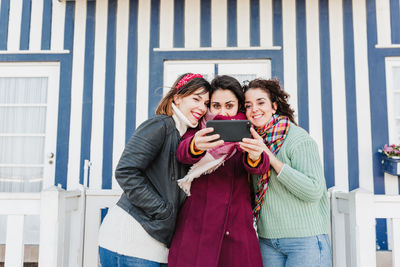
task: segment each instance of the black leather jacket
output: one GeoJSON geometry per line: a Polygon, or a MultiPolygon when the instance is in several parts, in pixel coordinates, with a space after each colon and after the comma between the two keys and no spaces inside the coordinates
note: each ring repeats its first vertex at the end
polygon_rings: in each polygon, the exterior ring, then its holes
{"type": "Polygon", "coordinates": [[[174,231],[178,211],[185,198],[185,194],[177,185],[176,180],[183,177],[187,173],[188,167],[178,162],[176,158],[176,150],[180,141],[180,136],[174,121],[171,117],[164,115],[158,115],[146,121],[138,127],[126,146],[120,159],[116,169],[115,176],[119,184],[123,190],[123,194],[117,204],[135,218],[150,235],[157,240],[165,244],[169,247],[174,231]]]}

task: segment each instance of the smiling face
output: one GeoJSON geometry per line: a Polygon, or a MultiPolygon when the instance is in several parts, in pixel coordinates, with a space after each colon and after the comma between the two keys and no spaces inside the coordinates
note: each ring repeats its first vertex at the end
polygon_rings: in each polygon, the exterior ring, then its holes
{"type": "Polygon", "coordinates": [[[230,90],[226,89],[219,89],[213,92],[210,103],[210,111],[215,115],[221,115],[230,117],[235,116],[236,116],[239,108],[239,105],[238,100],[234,93],[230,90]]]}
{"type": "Polygon", "coordinates": [[[177,95],[174,96],[174,103],[188,120],[193,124],[197,124],[199,119],[205,114],[207,110],[207,106],[209,102],[209,92],[204,93],[204,88],[200,88],[192,94],[184,97],[177,95]]]}
{"type": "Polygon", "coordinates": [[[246,116],[251,122],[255,127],[259,128],[264,126],[268,123],[272,116],[276,112],[277,108],[277,102],[272,103],[269,96],[267,92],[259,88],[249,88],[245,93],[245,102],[246,116]]]}

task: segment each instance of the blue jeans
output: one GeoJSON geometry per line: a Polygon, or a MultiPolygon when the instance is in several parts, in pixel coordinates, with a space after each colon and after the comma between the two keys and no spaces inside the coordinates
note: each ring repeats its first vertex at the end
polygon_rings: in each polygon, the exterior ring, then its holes
{"type": "Polygon", "coordinates": [[[327,234],[315,236],[296,238],[288,238],[268,239],[260,238],[259,241],[264,267],[290,267],[294,266],[299,267],[332,267],[332,258],[330,242],[327,234]]]}
{"type": "Polygon", "coordinates": [[[131,257],[119,254],[103,248],[99,246],[99,250],[100,262],[102,267],[167,267],[167,264],[160,263],[143,259],[134,257],[131,257]]]}

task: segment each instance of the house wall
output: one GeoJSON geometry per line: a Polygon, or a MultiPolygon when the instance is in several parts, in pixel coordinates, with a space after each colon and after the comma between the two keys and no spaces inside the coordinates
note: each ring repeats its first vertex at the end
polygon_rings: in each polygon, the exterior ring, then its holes
{"type": "MultiPolygon", "coordinates": [[[[272,76],[278,78],[291,96],[290,101],[296,112],[299,125],[309,131],[319,146],[328,188],[335,185],[350,190],[361,187],[380,195],[385,193],[384,177],[377,150],[389,141],[385,67],[385,57],[400,56],[400,12],[398,0],[180,0],[100,0],[94,1],[20,0],[0,0],[0,62],[60,61],[60,87],[58,119],[55,183],[70,189],[83,182],[84,159],[89,159],[92,164],[90,171],[90,188],[117,188],[112,175],[125,144],[138,125],[152,115],[161,96],[159,88],[163,86],[163,61],[171,60],[271,59],[272,76]]],[[[378,221],[378,233],[386,231],[385,221],[378,221]]],[[[381,248],[385,248],[384,235],[379,234],[381,248]]]]}

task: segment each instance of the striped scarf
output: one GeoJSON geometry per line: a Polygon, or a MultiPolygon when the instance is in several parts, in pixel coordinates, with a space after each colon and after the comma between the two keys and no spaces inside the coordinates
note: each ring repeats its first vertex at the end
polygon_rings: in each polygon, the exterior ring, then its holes
{"type": "MultiPolygon", "coordinates": [[[[285,116],[279,116],[275,114],[271,117],[269,122],[263,127],[256,129],[257,133],[264,139],[264,142],[273,154],[276,155],[283,144],[289,129],[289,119],[285,116]]],[[[270,176],[270,168],[267,173],[257,177],[257,183],[255,195],[255,206],[253,212],[256,221],[257,223],[260,213],[267,187],[267,182],[270,176]]]]}

